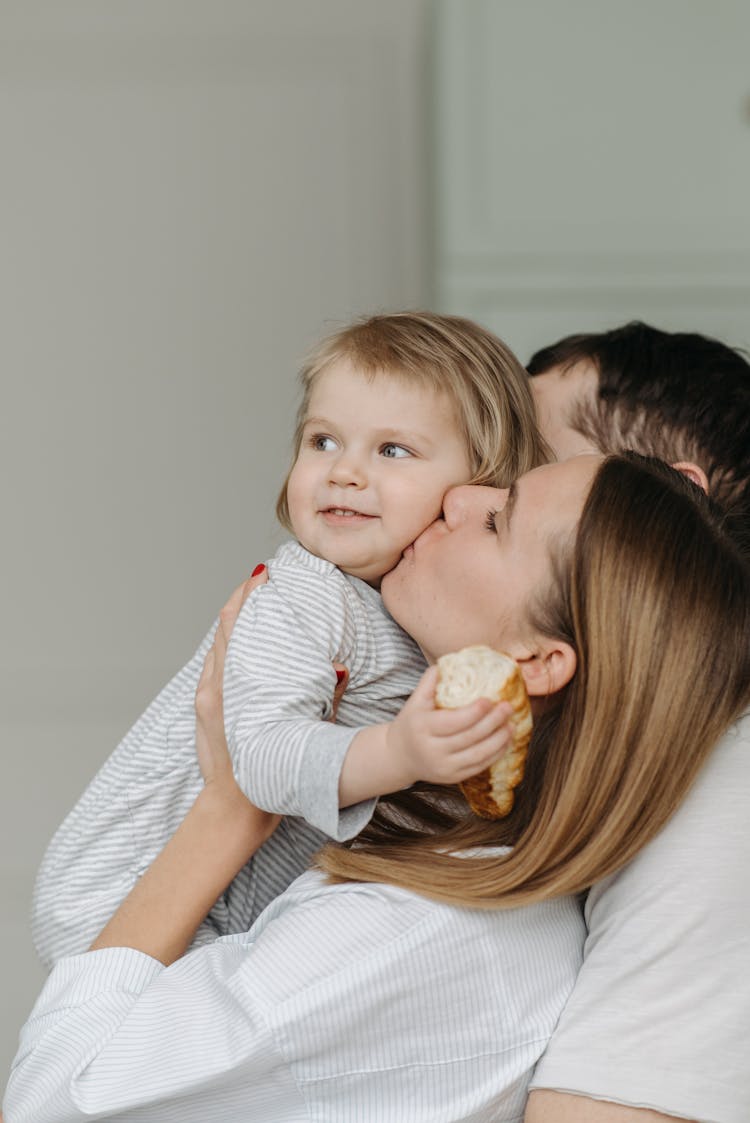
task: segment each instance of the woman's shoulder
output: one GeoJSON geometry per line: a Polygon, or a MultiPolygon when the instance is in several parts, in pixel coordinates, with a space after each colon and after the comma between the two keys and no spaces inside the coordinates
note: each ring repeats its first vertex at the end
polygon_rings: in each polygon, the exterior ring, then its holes
{"type": "Polygon", "coordinates": [[[584,932],[579,902],[571,898],[561,898],[520,909],[494,910],[456,907],[390,884],[361,882],[331,883],[323,872],[311,869],[266,908],[246,936],[225,938],[251,943],[252,976],[273,979],[274,1000],[297,993],[308,983],[340,976],[348,987],[353,977],[366,977],[373,971],[416,980],[426,962],[451,964],[451,971],[458,970],[457,963],[465,961],[469,950],[482,961],[502,963],[511,968],[530,963],[535,958],[533,948],[558,952],[577,969],[584,932]]]}
{"type": "MultiPolygon", "coordinates": [[[[372,912],[378,914],[380,929],[390,925],[401,929],[408,924],[417,923],[434,912],[438,906],[433,901],[396,886],[379,883],[357,882],[333,883],[324,872],[316,869],[309,869],[299,877],[281,894],[270,903],[257,920],[248,934],[248,938],[256,941],[268,930],[282,919],[304,914],[304,925],[310,925],[312,914],[323,913],[328,917],[346,914],[352,924],[357,917],[362,917],[361,924],[369,923],[372,912]]],[[[323,925],[330,931],[331,920],[323,920],[323,925]]]]}
{"type": "Polygon", "coordinates": [[[503,1065],[532,1067],[552,1029],[579,970],[584,932],[580,912],[569,900],[511,910],[477,910],[446,905],[393,886],[376,883],[330,884],[320,872],[306,873],[264,913],[246,938],[250,945],[231,981],[241,1001],[250,996],[306,1081],[325,1079],[325,1088],[355,1072],[375,1081],[383,1068],[403,1067],[407,1061],[435,1078],[448,1073],[451,1080],[464,1080],[467,1064],[482,1065],[496,1090],[503,1087],[503,1065]]]}

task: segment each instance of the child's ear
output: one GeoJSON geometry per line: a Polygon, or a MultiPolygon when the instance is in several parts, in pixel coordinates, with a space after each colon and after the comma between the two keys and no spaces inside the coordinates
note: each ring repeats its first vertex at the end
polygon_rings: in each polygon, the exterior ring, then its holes
{"type": "Polygon", "coordinates": [[[530,697],[541,697],[553,695],[567,685],[573,678],[577,665],[577,656],[572,646],[565,641],[543,638],[537,646],[538,650],[534,653],[515,657],[525,681],[526,689],[530,697]]]}
{"type": "Polygon", "coordinates": [[[672,467],[684,474],[707,494],[709,491],[708,479],[706,474],[700,466],[693,462],[680,462],[672,463],[672,467]]]}

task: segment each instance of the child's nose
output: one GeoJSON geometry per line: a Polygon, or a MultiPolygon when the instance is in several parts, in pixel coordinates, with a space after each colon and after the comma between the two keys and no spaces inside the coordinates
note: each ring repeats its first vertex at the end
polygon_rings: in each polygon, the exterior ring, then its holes
{"type": "Polygon", "coordinates": [[[367,480],[365,468],[360,457],[350,450],[344,450],[335,460],[331,467],[330,476],[330,482],[336,486],[345,487],[365,487],[367,480]]]}

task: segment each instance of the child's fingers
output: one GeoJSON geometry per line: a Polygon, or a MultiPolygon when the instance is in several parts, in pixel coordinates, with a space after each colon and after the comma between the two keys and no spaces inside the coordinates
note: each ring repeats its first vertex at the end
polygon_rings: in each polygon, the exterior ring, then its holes
{"type": "Polygon", "coordinates": [[[512,731],[510,723],[512,708],[507,702],[495,705],[484,715],[471,726],[454,735],[447,743],[453,753],[458,753],[475,748],[486,743],[487,739],[500,736],[504,744],[509,742],[512,736],[512,731]]]}
{"type": "Polygon", "coordinates": [[[430,710],[434,709],[434,698],[438,677],[438,669],[436,665],[431,665],[423,674],[419,682],[410,697],[409,702],[418,704],[422,708],[430,710]]]}
{"type": "Polygon", "coordinates": [[[500,729],[453,757],[454,782],[461,782],[490,767],[508,751],[512,738],[508,729],[500,729]]]}
{"type": "Polygon", "coordinates": [[[435,711],[434,715],[430,720],[430,731],[434,736],[457,739],[457,748],[466,747],[474,741],[482,738],[508,720],[513,711],[509,703],[493,703],[487,699],[479,699],[474,702],[454,710],[435,711]]]}

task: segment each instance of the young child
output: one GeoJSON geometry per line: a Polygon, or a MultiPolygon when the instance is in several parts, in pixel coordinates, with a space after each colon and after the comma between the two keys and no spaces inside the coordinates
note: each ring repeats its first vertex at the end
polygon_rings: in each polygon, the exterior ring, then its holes
{"type": "MultiPolygon", "coordinates": [[[[293,462],[277,507],[281,523],[295,535],[268,563],[269,582],[249,597],[231,635],[224,678],[225,725],[238,783],[257,806],[285,815],[279,827],[216,904],[196,935],[196,944],[249,927],[261,910],[299,874],[326,837],[342,840],[355,836],[369,820],[377,797],[426,779],[450,783],[466,778],[465,750],[473,750],[471,772],[485,768],[505,744],[498,740],[504,714],[477,703],[462,716],[433,710],[431,680],[415,691],[426,664],[418,648],[385,611],[378,591],[381,578],[400,561],[403,552],[440,513],[447,488],[471,481],[503,486],[545,459],[545,448],[537,432],[526,372],[499,339],[469,320],[423,313],[401,313],[360,321],[323,341],[302,373],[303,399],[298,416],[293,462]],[[336,681],[334,661],[348,667],[349,681],[334,724],[328,721],[336,681]]],[[[202,784],[195,754],[194,694],[214,627],[187,666],[167,685],[109,758],[52,840],[37,877],[31,929],[37,949],[46,965],[86,948],[182,820],[202,784]]]]}

